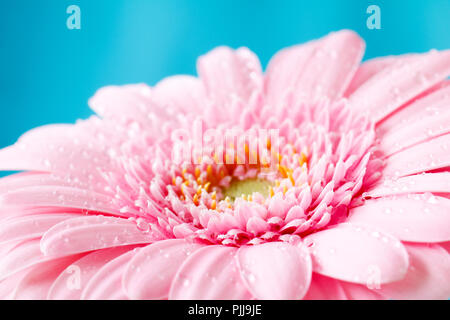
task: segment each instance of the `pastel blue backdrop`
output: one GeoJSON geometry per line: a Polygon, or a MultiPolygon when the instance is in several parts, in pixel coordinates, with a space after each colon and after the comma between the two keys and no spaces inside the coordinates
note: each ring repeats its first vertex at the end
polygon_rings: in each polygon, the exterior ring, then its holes
{"type": "Polygon", "coordinates": [[[152,85],[164,77],[175,74],[195,74],[195,61],[198,56],[219,45],[228,45],[232,47],[247,46],[256,52],[265,66],[272,55],[281,48],[322,36],[334,30],[349,28],[358,32],[368,42],[365,59],[383,55],[427,51],[432,48],[445,49],[450,47],[450,0],[385,0],[298,1],[240,0],[215,1],[211,0],[68,0],[49,0],[35,1],[16,0],[0,2],[0,148],[13,143],[23,132],[39,125],[61,122],[70,123],[90,115],[87,100],[99,88],[106,85],[145,82],[152,85]],[[66,26],[66,8],[73,3],[81,8],[81,30],[68,30],[66,26]],[[381,9],[381,30],[370,30],[366,27],[367,7],[376,3],[381,9]]]}

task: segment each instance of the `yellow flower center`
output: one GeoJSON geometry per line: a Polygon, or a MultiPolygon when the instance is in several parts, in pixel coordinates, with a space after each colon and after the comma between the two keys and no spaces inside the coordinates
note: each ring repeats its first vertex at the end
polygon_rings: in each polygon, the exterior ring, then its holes
{"type": "Polygon", "coordinates": [[[272,187],[272,183],[270,181],[263,179],[252,178],[250,179],[238,180],[236,179],[232,180],[228,188],[223,189],[223,194],[225,198],[228,197],[233,201],[237,198],[242,197],[246,199],[250,198],[254,192],[259,192],[263,197],[268,197],[270,192],[270,188],[272,187]]]}

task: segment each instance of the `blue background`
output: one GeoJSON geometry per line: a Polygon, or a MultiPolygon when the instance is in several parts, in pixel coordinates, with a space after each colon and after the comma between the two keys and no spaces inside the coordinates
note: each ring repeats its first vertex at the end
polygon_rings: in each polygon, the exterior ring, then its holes
{"type": "Polygon", "coordinates": [[[39,125],[58,122],[73,122],[78,118],[85,118],[91,114],[86,101],[103,85],[145,82],[152,85],[164,77],[175,74],[195,74],[195,58],[216,46],[225,44],[234,47],[247,46],[258,54],[264,67],[275,52],[284,47],[322,36],[331,31],[347,28],[357,31],[368,43],[365,59],[383,55],[427,51],[432,48],[445,49],[450,47],[450,0],[403,1],[399,0],[281,1],[261,0],[257,1],[233,0],[224,1],[204,0],[157,1],[145,0],[59,0],[27,1],[23,0],[1,1],[0,7],[0,148],[13,143],[23,132],[39,125]],[[76,3],[81,9],[81,30],[68,30],[66,26],[66,7],[76,3]],[[381,30],[369,30],[366,26],[367,8],[371,3],[381,7],[381,30]]]}

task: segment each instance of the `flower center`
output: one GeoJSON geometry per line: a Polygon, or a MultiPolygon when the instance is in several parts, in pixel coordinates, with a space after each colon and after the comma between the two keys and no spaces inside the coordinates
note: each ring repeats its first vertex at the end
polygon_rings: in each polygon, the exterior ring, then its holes
{"type": "MultiPolygon", "coordinates": [[[[271,139],[260,138],[256,136],[253,143],[247,140],[226,144],[219,144],[222,148],[212,145],[205,146],[197,158],[188,159],[179,166],[175,162],[170,170],[171,174],[170,194],[180,200],[182,204],[190,208],[194,205],[200,209],[214,210],[221,213],[226,212],[232,213],[238,199],[245,201],[266,205],[276,193],[280,192],[285,196],[289,189],[299,187],[303,184],[308,182],[305,178],[307,173],[308,159],[306,153],[302,151],[298,152],[294,145],[285,141],[282,137],[271,139]]],[[[194,150],[191,154],[198,154],[194,150]]]]}
{"type": "Polygon", "coordinates": [[[233,201],[237,198],[241,197],[245,199],[251,200],[252,195],[256,192],[261,194],[265,198],[269,196],[273,183],[265,179],[253,178],[248,179],[240,180],[235,179],[231,181],[230,185],[222,191],[223,197],[228,197],[233,201]]]}
{"type": "Polygon", "coordinates": [[[348,208],[359,195],[362,188],[377,181],[381,162],[375,153],[373,124],[364,116],[355,115],[342,103],[321,106],[302,104],[297,111],[286,119],[284,113],[265,120],[245,130],[230,123],[207,129],[178,131],[152,148],[147,148],[140,138],[126,147],[132,150],[141,150],[142,156],[138,159],[117,157],[118,167],[123,168],[124,174],[107,177],[116,206],[124,213],[142,216],[154,223],[161,233],[171,237],[192,237],[205,243],[231,245],[255,244],[270,241],[289,241],[289,237],[303,237],[347,217],[348,208]],[[132,189],[132,193],[123,193],[125,187],[132,189]]]}

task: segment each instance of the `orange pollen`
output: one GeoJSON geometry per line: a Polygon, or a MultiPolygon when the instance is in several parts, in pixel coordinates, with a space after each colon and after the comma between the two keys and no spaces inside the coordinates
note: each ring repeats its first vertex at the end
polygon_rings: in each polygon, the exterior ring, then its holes
{"type": "Polygon", "coordinates": [[[198,178],[199,178],[199,177],[201,173],[200,169],[201,168],[197,167],[195,169],[195,177],[198,178]]]}
{"type": "Polygon", "coordinates": [[[308,162],[308,159],[306,155],[304,154],[306,153],[301,152],[300,156],[299,161],[300,166],[304,165],[303,164],[308,162]]]}
{"type": "Polygon", "coordinates": [[[295,182],[291,172],[289,171],[288,170],[287,174],[293,186],[295,186],[295,182]]]}
{"type": "Polygon", "coordinates": [[[272,187],[273,186],[269,186],[269,191],[270,197],[273,197],[274,195],[274,191],[272,187]]]}
{"type": "Polygon", "coordinates": [[[209,178],[212,174],[212,166],[210,165],[208,165],[207,170],[207,174],[209,178]]]}
{"type": "Polygon", "coordinates": [[[287,174],[286,169],[284,166],[277,164],[277,168],[283,177],[283,178],[287,178],[287,174]]]}
{"type": "Polygon", "coordinates": [[[195,205],[198,205],[199,203],[198,195],[196,193],[193,198],[193,201],[195,205]]]}

